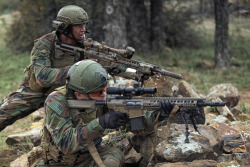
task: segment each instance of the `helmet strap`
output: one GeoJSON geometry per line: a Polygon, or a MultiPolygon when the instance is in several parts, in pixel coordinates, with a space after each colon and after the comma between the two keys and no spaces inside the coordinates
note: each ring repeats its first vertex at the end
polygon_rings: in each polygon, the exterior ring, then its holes
{"type": "Polygon", "coordinates": [[[65,29],[60,32],[67,37],[75,41],[75,42],[79,42],[78,41],[74,36],[72,32],[72,25],[70,25],[65,29]],[[70,35],[71,33],[72,37],[68,35],[70,35]]]}

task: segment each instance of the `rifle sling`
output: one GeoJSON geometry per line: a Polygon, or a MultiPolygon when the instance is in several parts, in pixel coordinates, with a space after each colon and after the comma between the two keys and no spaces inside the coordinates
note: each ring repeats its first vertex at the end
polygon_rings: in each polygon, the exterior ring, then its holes
{"type": "MultiPolygon", "coordinates": [[[[171,112],[170,113],[170,114],[167,121],[167,137],[169,137],[170,133],[170,127],[172,123],[173,119],[176,114],[176,113],[179,109],[180,108],[176,105],[175,105],[171,112]]],[[[157,134],[155,134],[155,137],[154,150],[152,154],[149,159],[149,163],[148,163],[147,167],[150,167],[152,164],[152,159],[153,161],[156,145],[158,144],[157,141],[157,134]]],[[[161,112],[159,112],[156,117],[154,124],[154,128],[155,132],[157,132],[158,124],[158,120],[160,113],[161,112]]]]}
{"type": "Polygon", "coordinates": [[[170,133],[170,127],[174,118],[174,117],[176,114],[176,113],[179,109],[178,105],[175,105],[171,112],[170,113],[169,117],[167,121],[167,137],[169,137],[170,133]]]}
{"type": "Polygon", "coordinates": [[[103,162],[94,144],[92,140],[90,143],[88,143],[87,147],[92,157],[98,166],[99,167],[106,167],[103,162]]]}

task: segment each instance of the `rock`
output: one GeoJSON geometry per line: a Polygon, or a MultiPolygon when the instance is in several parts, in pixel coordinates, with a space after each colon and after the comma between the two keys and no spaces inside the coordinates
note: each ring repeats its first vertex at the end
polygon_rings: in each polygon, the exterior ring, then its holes
{"type": "Polygon", "coordinates": [[[34,129],[39,128],[43,126],[43,122],[41,121],[39,122],[33,122],[31,126],[30,125],[30,129],[34,129]]]}
{"type": "Polygon", "coordinates": [[[234,123],[230,125],[230,127],[240,132],[241,132],[241,133],[246,140],[246,141],[250,142],[250,120],[243,122],[234,122],[234,123]]]}
{"type": "Polygon", "coordinates": [[[239,163],[237,161],[233,160],[233,161],[226,162],[222,162],[217,164],[217,167],[240,167],[239,163]]]}
{"type": "MultiPolygon", "coordinates": [[[[215,123],[211,120],[217,119],[215,118],[219,115],[215,113],[206,112],[208,111],[205,110],[205,116],[206,118],[205,125],[209,125],[213,123],[211,122],[215,123]]],[[[204,108],[206,109],[208,107],[204,108]]]]}
{"type": "Polygon", "coordinates": [[[231,135],[231,134],[238,135],[240,132],[235,129],[230,127],[223,123],[216,122],[216,123],[209,125],[210,126],[215,128],[219,131],[220,131],[222,136],[231,135]]]}
{"type": "Polygon", "coordinates": [[[19,145],[26,144],[31,141],[32,142],[34,146],[40,145],[41,140],[40,131],[42,128],[42,126],[39,126],[39,127],[28,131],[21,134],[19,134],[9,135],[6,140],[6,143],[9,145],[19,145]]]}
{"type": "MultiPolygon", "coordinates": [[[[211,109],[213,109],[214,113],[215,112],[218,112],[219,114],[224,116],[228,118],[227,119],[230,121],[234,121],[237,120],[228,107],[229,106],[222,106],[220,107],[216,107],[214,110],[213,108],[209,107],[208,108],[208,109],[206,110],[211,111],[211,109]]],[[[212,102],[222,102],[222,100],[220,98],[216,97],[207,97],[207,101],[208,100],[212,102]]]]}
{"type": "Polygon", "coordinates": [[[41,146],[36,146],[38,147],[33,147],[31,151],[27,154],[27,158],[29,166],[33,166],[43,159],[43,158],[45,155],[45,153],[41,146]]]}
{"type": "Polygon", "coordinates": [[[230,84],[221,84],[211,87],[207,96],[207,99],[216,99],[218,97],[224,102],[225,102],[227,106],[231,108],[231,107],[235,107],[238,103],[241,97],[237,89],[238,88],[236,88],[230,84]]]}
{"type": "Polygon", "coordinates": [[[168,163],[159,163],[154,166],[157,167],[217,167],[217,162],[213,160],[195,160],[191,162],[184,162],[168,163]]]}
{"type": "Polygon", "coordinates": [[[237,153],[227,154],[223,154],[220,156],[219,156],[217,161],[218,163],[225,162],[230,162],[235,160],[236,161],[239,163],[240,167],[249,167],[250,165],[250,153],[248,152],[244,152],[246,153],[237,153]]]}
{"type": "Polygon", "coordinates": [[[246,145],[245,143],[246,147],[247,152],[250,152],[250,142],[246,141],[246,145]]]}
{"type": "Polygon", "coordinates": [[[204,159],[204,158],[211,159],[216,157],[216,156],[213,151],[209,141],[207,138],[199,134],[200,133],[190,131],[189,139],[190,143],[186,143],[184,142],[186,137],[185,134],[185,130],[179,130],[171,133],[170,137],[160,142],[156,147],[156,151],[157,157],[163,161],[171,162],[186,161],[190,161],[204,159]]]}
{"type": "Polygon", "coordinates": [[[34,121],[38,121],[44,118],[45,116],[45,111],[44,107],[42,107],[40,108],[31,114],[31,119],[34,123],[34,121]]]}
{"type": "Polygon", "coordinates": [[[227,119],[228,118],[222,115],[219,115],[214,118],[210,120],[209,124],[212,124],[217,122],[227,124],[231,122],[227,119]]]}
{"type": "MultiPolygon", "coordinates": [[[[214,152],[221,152],[222,148],[222,143],[221,145],[222,137],[221,132],[216,129],[216,128],[209,126],[202,125],[198,125],[198,130],[200,134],[208,139],[211,147],[212,147],[214,152]]],[[[171,125],[175,127],[172,127],[177,130],[185,129],[185,125],[175,124],[171,125]]],[[[193,131],[193,132],[195,131],[193,127],[191,125],[189,128],[189,131],[193,131]]]]}
{"type": "Polygon", "coordinates": [[[158,74],[160,75],[156,75],[149,77],[149,79],[144,81],[144,87],[153,87],[157,88],[157,93],[153,95],[156,97],[172,97],[176,91],[176,87],[175,89],[173,82],[169,77],[165,76],[158,74]]]}
{"type": "Polygon", "coordinates": [[[224,139],[224,144],[223,149],[225,153],[233,153],[246,152],[246,148],[245,141],[241,134],[237,134],[239,135],[228,135],[223,137],[224,139]]]}
{"type": "Polygon", "coordinates": [[[233,121],[237,120],[233,114],[231,113],[230,109],[226,106],[222,107],[217,107],[217,109],[221,115],[225,116],[229,121],[233,121]]]}
{"type": "Polygon", "coordinates": [[[213,68],[213,64],[209,61],[207,60],[203,60],[199,62],[196,64],[196,67],[204,69],[209,69],[213,68]]]}
{"type": "Polygon", "coordinates": [[[122,149],[125,155],[130,151],[130,150],[132,146],[131,145],[128,139],[126,138],[125,138],[120,141],[114,144],[115,147],[121,148],[121,151],[122,149]]]}
{"type": "Polygon", "coordinates": [[[206,114],[206,120],[205,125],[209,125],[217,122],[228,124],[231,122],[225,117],[226,116],[215,114],[217,113],[210,113],[206,114]]]}
{"type": "Polygon", "coordinates": [[[239,114],[238,117],[239,120],[245,120],[243,121],[247,120],[250,120],[250,115],[246,114],[239,114]]]}
{"type": "Polygon", "coordinates": [[[195,88],[185,81],[183,81],[179,83],[178,88],[178,95],[180,95],[184,97],[196,97],[200,98],[201,97],[195,88]]]}
{"type": "Polygon", "coordinates": [[[112,87],[133,87],[133,86],[136,81],[128,79],[126,79],[122,77],[115,77],[115,81],[112,77],[110,81],[109,80],[109,85],[107,86],[112,87]]]}
{"type": "Polygon", "coordinates": [[[28,159],[27,158],[27,154],[26,153],[22,155],[15,160],[10,163],[10,167],[29,167],[28,159]]]}
{"type": "Polygon", "coordinates": [[[6,163],[11,161],[10,160],[10,159],[14,159],[18,157],[20,155],[18,155],[19,153],[18,148],[12,148],[10,149],[4,149],[0,154],[0,162],[3,162],[1,163],[6,162],[6,163]]]}
{"type": "Polygon", "coordinates": [[[221,132],[216,129],[216,128],[209,126],[199,125],[198,128],[198,130],[202,136],[206,137],[209,141],[210,142],[210,146],[212,147],[214,152],[218,153],[221,152],[221,147],[222,143],[221,145],[222,137],[221,132]]]}
{"type": "Polygon", "coordinates": [[[35,166],[35,164],[41,160],[42,160],[42,157],[44,153],[43,149],[39,146],[37,147],[33,147],[31,151],[27,153],[23,154],[15,160],[10,163],[10,167],[31,167],[35,166]]]}
{"type": "Polygon", "coordinates": [[[237,119],[239,115],[243,113],[242,112],[238,106],[231,108],[231,111],[233,115],[234,115],[237,119]]]}
{"type": "Polygon", "coordinates": [[[138,164],[142,159],[142,158],[141,154],[136,152],[132,147],[129,152],[128,152],[126,156],[125,154],[125,164],[129,166],[131,166],[133,164],[138,164]]]}

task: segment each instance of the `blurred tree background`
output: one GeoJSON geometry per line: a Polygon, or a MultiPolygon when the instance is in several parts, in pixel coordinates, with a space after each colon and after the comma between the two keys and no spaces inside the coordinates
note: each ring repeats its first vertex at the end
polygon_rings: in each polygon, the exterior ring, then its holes
{"type": "MultiPolygon", "coordinates": [[[[73,4],[83,7],[88,13],[92,23],[89,29],[90,32],[88,36],[100,42],[105,41],[106,44],[116,48],[124,48],[129,45],[135,48],[137,52],[143,53],[160,52],[167,46],[172,47],[199,47],[201,36],[196,33],[190,26],[197,24],[192,14],[199,12],[196,8],[187,7],[187,3],[193,3],[198,1],[192,0],[187,1],[181,0],[98,0],[73,0],[69,1],[65,0],[49,0],[45,1],[33,0],[15,0],[17,13],[13,24],[8,31],[7,43],[11,47],[22,52],[26,51],[30,51],[33,45],[33,40],[53,30],[51,26],[52,20],[55,19],[56,15],[60,8],[66,5],[73,4]]],[[[198,14],[208,15],[206,7],[211,9],[207,2],[202,7],[202,12],[198,14]]]]}
{"type": "MultiPolygon", "coordinates": [[[[124,48],[127,46],[131,46],[135,48],[137,52],[145,54],[158,53],[162,52],[166,48],[199,48],[203,42],[203,36],[196,31],[195,27],[202,22],[204,18],[214,18],[214,2],[205,0],[73,0],[69,1],[65,0],[48,0],[44,1],[36,0],[13,0],[11,6],[8,0],[2,0],[0,3],[0,10],[4,13],[14,9],[16,10],[13,24],[8,30],[6,37],[7,45],[16,50],[23,52],[30,51],[33,45],[33,40],[43,35],[53,31],[51,24],[57,13],[61,7],[72,4],[81,6],[86,10],[92,23],[89,29],[88,37],[100,42],[104,41],[109,46],[117,48],[124,48]]],[[[239,15],[243,13],[249,13],[249,0],[229,0],[229,10],[230,14],[239,15]]]]}

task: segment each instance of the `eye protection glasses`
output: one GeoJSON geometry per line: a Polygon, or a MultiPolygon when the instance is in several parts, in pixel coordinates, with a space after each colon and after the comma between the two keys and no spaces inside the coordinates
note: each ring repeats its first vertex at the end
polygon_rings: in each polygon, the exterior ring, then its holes
{"type": "Polygon", "coordinates": [[[106,92],[107,87],[106,87],[100,91],[88,94],[93,97],[97,97],[101,96],[104,92],[106,92]]]}

